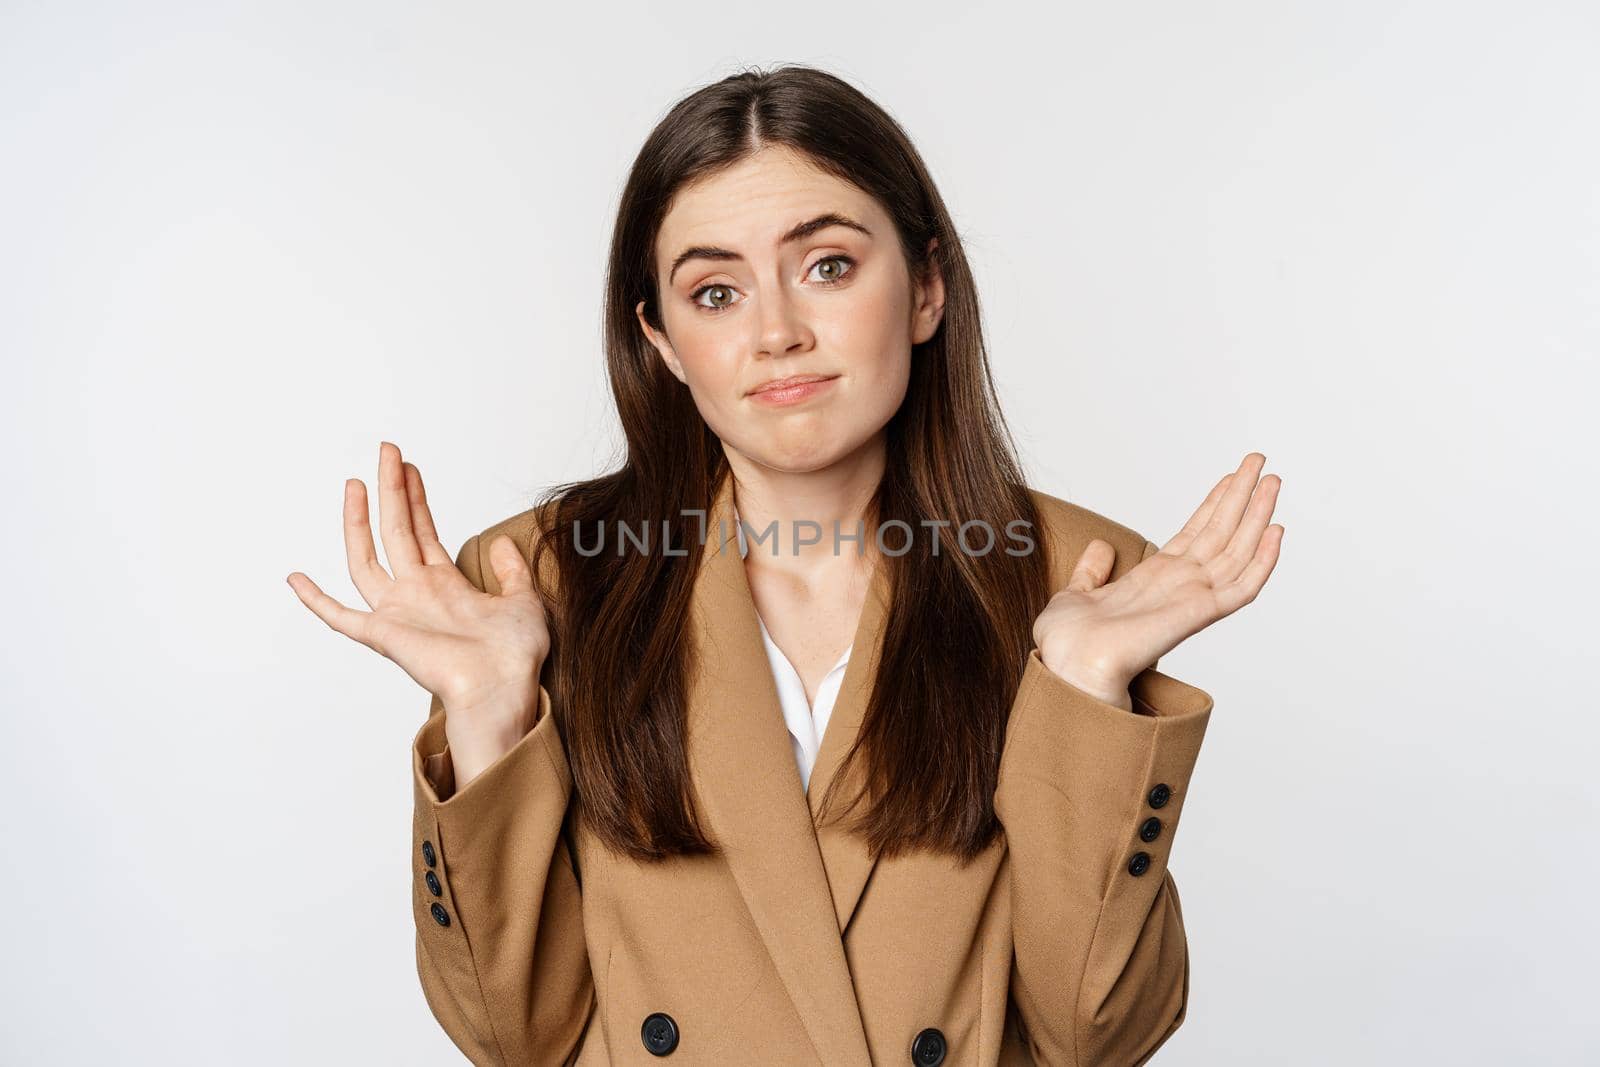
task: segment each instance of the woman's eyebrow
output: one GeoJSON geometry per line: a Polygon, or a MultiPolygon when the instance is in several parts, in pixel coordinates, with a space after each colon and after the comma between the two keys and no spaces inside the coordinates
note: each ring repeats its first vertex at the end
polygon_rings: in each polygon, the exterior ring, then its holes
{"type": "MultiPolygon", "coordinates": [[[[804,239],[822,229],[832,226],[842,226],[853,229],[868,237],[872,237],[872,231],[864,225],[852,218],[836,212],[827,212],[798,224],[785,233],[777,243],[781,245],[804,239]]],[[[669,286],[679,267],[688,260],[698,258],[722,261],[743,259],[740,253],[716,246],[693,246],[683,250],[674,258],[669,274],[669,286]]]]}

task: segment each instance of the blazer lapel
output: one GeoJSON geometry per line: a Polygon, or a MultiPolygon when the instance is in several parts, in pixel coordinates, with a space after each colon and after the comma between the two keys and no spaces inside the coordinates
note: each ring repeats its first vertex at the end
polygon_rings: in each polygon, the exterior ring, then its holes
{"type": "MultiPolygon", "coordinates": [[[[859,894],[867,868],[851,846],[828,835],[827,845],[820,845],[764,648],[732,517],[732,476],[727,474],[707,515],[706,545],[690,602],[697,668],[691,672],[687,738],[691,780],[710,827],[822,1063],[870,1065],[870,1056],[841,936],[842,920],[859,894]],[[829,878],[839,880],[851,904],[841,913],[829,878]]],[[[851,675],[867,675],[867,658],[853,653],[812,779],[822,768],[825,755],[859,720],[859,711],[848,711],[851,675]]]]}
{"type": "MultiPolygon", "coordinates": [[[[838,928],[842,936],[847,928],[875,862],[862,837],[849,831],[836,820],[820,823],[822,799],[839,770],[843,757],[856,739],[878,671],[884,628],[891,599],[886,571],[880,566],[874,570],[854,640],[853,649],[811,772],[807,798],[829,882],[838,928]]],[[[838,805],[841,811],[861,788],[862,778],[859,763],[846,784],[841,786],[838,805]]]]}

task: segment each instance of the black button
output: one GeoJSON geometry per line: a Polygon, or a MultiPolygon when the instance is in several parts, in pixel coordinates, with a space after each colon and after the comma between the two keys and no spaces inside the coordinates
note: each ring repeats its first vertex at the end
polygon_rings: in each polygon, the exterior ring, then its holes
{"type": "Polygon", "coordinates": [[[1162,783],[1155,786],[1151,791],[1148,798],[1151,807],[1159,809],[1167,803],[1171,794],[1168,784],[1162,783]]]}
{"type": "Polygon", "coordinates": [[[1159,818],[1153,816],[1146,819],[1141,826],[1139,833],[1140,838],[1146,842],[1153,841],[1159,836],[1162,825],[1159,818]]]}
{"type": "Polygon", "coordinates": [[[430,867],[436,866],[436,857],[432,842],[425,840],[421,846],[421,851],[426,864],[430,867]]]}
{"type": "Polygon", "coordinates": [[[675,1020],[668,1014],[663,1012],[654,1012],[647,1016],[642,1025],[641,1034],[644,1045],[648,1051],[657,1056],[669,1055],[678,1045],[679,1033],[675,1020]]]}
{"type": "Polygon", "coordinates": [[[436,902],[431,905],[431,913],[440,926],[448,926],[450,923],[450,918],[448,913],[444,907],[436,902]]]}
{"type": "Polygon", "coordinates": [[[425,872],[425,881],[428,888],[433,895],[438,896],[442,895],[442,888],[440,882],[432,870],[425,872]]]}
{"type": "Polygon", "coordinates": [[[924,1029],[917,1034],[911,1046],[911,1054],[912,1062],[923,1067],[936,1067],[943,1062],[946,1054],[946,1041],[940,1029],[930,1027],[924,1029]]]}
{"type": "Polygon", "coordinates": [[[1141,851],[1134,854],[1129,863],[1128,868],[1130,874],[1137,876],[1142,875],[1148,868],[1150,864],[1150,857],[1146,852],[1141,851]]]}

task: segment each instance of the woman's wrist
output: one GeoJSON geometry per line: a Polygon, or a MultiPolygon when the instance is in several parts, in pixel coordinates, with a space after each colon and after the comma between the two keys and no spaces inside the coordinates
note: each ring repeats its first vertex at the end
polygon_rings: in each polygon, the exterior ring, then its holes
{"type": "Polygon", "coordinates": [[[446,707],[445,732],[458,792],[515,747],[536,725],[540,702],[538,685],[535,681],[530,692],[511,695],[501,699],[495,706],[454,709],[446,707]]]}
{"type": "Polygon", "coordinates": [[[1078,661],[1054,643],[1047,640],[1039,645],[1039,656],[1045,667],[1064,681],[1095,699],[1131,712],[1133,708],[1129,687],[1131,680],[1078,661]]]}

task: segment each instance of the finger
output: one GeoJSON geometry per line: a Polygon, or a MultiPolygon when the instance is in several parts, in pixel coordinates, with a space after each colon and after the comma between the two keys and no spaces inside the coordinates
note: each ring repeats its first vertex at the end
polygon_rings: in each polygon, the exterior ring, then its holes
{"type": "Polygon", "coordinates": [[[396,578],[421,566],[422,557],[411,522],[411,514],[400,450],[390,442],[384,441],[380,443],[378,483],[380,516],[379,529],[387,560],[396,578]]]}
{"type": "Polygon", "coordinates": [[[1274,569],[1279,558],[1284,529],[1281,524],[1274,524],[1267,527],[1249,563],[1235,580],[1219,589],[1218,596],[1224,616],[1253,601],[1274,569]]]}
{"type": "Polygon", "coordinates": [[[1115,558],[1115,548],[1109,542],[1098,538],[1090,541],[1076,562],[1065,589],[1077,592],[1089,592],[1104,585],[1110,574],[1115,558]]]}
{"type": "Polygon", "coordinates": [[[1236,580],[1255,555],[1263,533],[1273,513],[1281,486],[1281,478],[1275,474],[1263,477],[1257,485],[1242,520],[1227,544],[1211,563],[1212,583],[1222,585],[1236,580]]]}
{"type": "Polygon", "coordinates": [[[301,572],[292,572],[287,579],[297,596],[313,613],[332,629],[363,644],[367,644],[368,622],[372,614],[349,608],[326,593],[312,580],[301,572]]]}
{"type": "Polygon", "coordinates": [[[349,571],[352,580],[365,602],[375,608],[392,582],[392,578],[378,561],[371,531],[365,485],[358,479],[348,479],[345,488],[343,520],[343,532],[349,571]]]}
{"type": "Polygon", "coordinates": [[[1253,494],[1265,457],[1261,452],[1251,452],[1246,455],[1227,489],[1217,503],[1210,518],[1189,546],[1189,555],[1207,563],[1216,556],[1228,542],[1237,528],[1241,517],[1253,494]]]}
{"type": "Polygon", "coordinates": [[[405,462],[404,467],[408,497],[410,502],[412,523],[423,559],[427,564],[453,563],[453,558],[441,543],[427,501],[420,470],[412,462],[405,462]]]}
{"type": "Polygon", "coordinates": [[[532,574],[527,562],[512,538],[504,532],[492,539],[488,547],[488,561],[491,569],[498,581],[501,596],[527,592],[533,589],[532,574]]]}
{"type": "Polygon", "coordinates": [[[1183,554],[1208,521],[1218,502],[1235,476],[1231,472],[1218,481],[1201,504],[1196,508],[1182,528],[1159,550],[1171,554],[1183,554]]]}

